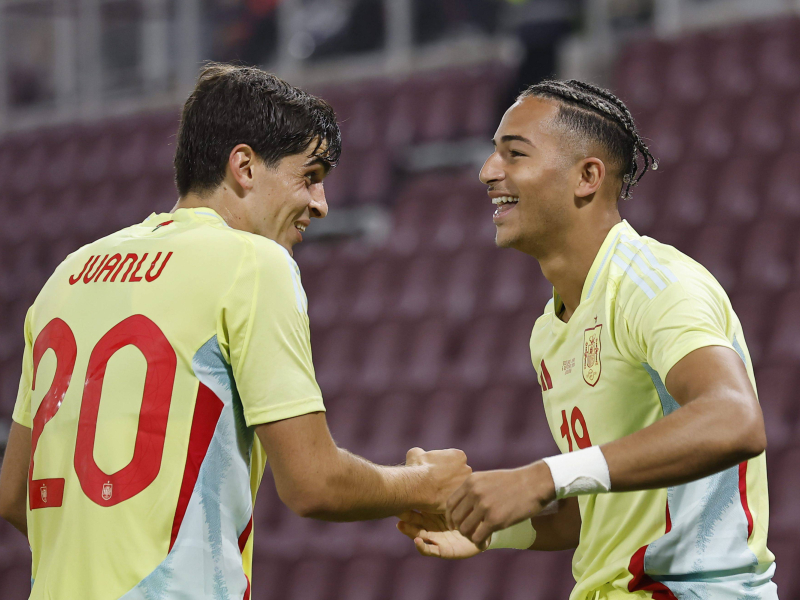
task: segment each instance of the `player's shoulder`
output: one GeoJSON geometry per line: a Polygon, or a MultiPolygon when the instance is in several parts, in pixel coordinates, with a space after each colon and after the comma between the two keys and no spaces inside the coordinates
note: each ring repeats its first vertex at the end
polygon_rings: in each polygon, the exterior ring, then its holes
{"type": "Polygon", "coordinates": [[[551,297],[546,303],[543,309],[542,313],[536,320],[533,327],[533,332],[535,332],[546,326],[547,323],[553,318],[555,313],[554,302],[554,298],[551,297]]]}
{"type": "Polygon", "coordinates": [[[658,302],[657,298],[678,298],[684,296],[700,297],[713,301],[723,301],[727,297],[722,287],[713,275],[702,265],[676,248],[652,238],[638,235],[630,229],[621,232],[614,250],[609,281],[614,286],[616,306],[624,310],[635,310],[658,302]]]}

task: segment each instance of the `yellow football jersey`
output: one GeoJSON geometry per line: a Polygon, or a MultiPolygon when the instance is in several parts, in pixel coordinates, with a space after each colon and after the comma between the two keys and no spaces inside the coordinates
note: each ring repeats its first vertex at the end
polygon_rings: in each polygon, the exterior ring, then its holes
{"type": "MultiPolygon", "coordinates": [[[[625,220],[611,229],[598,253],[584,283],[580,304],[567,324],[557,317],[563,303],[556,293],[533,328],[530,353],[543,391],[543,400],[551,431],[562,453],[607,443],[642,429],[680,407],[663,385],[669,370],[688,353],[705,346],[726,346],[736,351],[744,362],[754,389],[753,370],[741,326],[722,287],[704,267],[673,248],[637,234],[625,220]]],[[[764,453],[742,464],[694,482],[665,489],[579,496],[582,524],[580,542],[573,559],[573,573],[577,582],[570,600],[627,597],[657,598],[761,599],[778,598],[771,578],[775,570],[774,557],[767,548],[768,502],[765,458],[764,453]]]]}
{"type": "Polygon", "coordinates": [[[252,430],[255,425],[324,410],[311,359],[306,300],[296,264],[284,248],[263,237],[231,229],[216,212],[204,208],[157,215],[86,246],[69,256],[48,280],[26,316],[24,366],[13,420],[32,429],[32,453],[29,472],[28,534],[33,556],[32,599],[140,600],[249,598],[250,591],[253,500],[267,459],[252,430]]]}

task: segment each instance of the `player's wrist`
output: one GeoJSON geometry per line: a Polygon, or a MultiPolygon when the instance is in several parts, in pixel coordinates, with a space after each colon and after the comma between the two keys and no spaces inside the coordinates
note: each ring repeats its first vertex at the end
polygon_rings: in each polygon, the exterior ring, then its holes
{"type": "Polygon", "coordinates": [[[555,486],[550,469],[546,463],[540,460],[521,468],[527,481],[526,489],[531,490],[533,497],[532,505],[539,505],[540,508],[546,506],[557,499],[555,486]]]}
{"type": "Polygon", "coordinates": [[[431,464],[424,464],[410,465],[400,467],[402,475],[400,484],[406,495],[407,500],[406,504],[409,509],[427,512],[434,512],[438,501],[436,489],[431,484],[431,464]]]}
{"type": "Polygon", "coordinates": [[[554,486],[557,500],[573,496],[604,493],[609,492],[611,487],[609,468],[603,453],[598,445],[576,451],[546,458],[542,462],[549,468],[554,486]]]}

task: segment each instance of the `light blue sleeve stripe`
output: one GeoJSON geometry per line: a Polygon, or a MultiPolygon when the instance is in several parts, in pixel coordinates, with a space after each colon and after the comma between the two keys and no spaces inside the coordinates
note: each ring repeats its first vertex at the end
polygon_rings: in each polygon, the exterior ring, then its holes
{"type": "Polygon", "coordinates": [[[289,265],[298,309],[303,313],[307,313],[307,300],[299,278],[298,272],[299,270],[295,262],[286,250],[283,248],[285,256],[289,265]]]}
{"type": "Polygon", "coordinates": [[[665,266],[660,264],[647,245],[640,240],[632,240],[623,235],[623,241],[631,244],[638,249],[642,250],[645,256],[655,268],[666,275],[669,280],[673,282],[677,281],[676,276],[672,273],[670,269],[665,266]]]}
{"type": "Polygon", "coordinates": [[[617,240],[619,239],[620,233],[618,233],[615,237],[606,253],[603,258],[595,274],[589,289],[587,293],[587,300],[589,299],[598,277],[602,270],[605,263],[608,258],[609,254],[614,250],[617,244],[617,240]]]}
{"type": "Polygon", "coordinates": [[[620,267],[624,272],[628,274],[631,278],[646,294],[650,299],[654,298],[656,294],[645,281],[640,278],[632,268],[630,264],[624,262],[618,255],[614,254],[612,257],[612,261],[620,267]]]}
{"type": "Polygon", "coordinates": [[[666,288],[666,284],[659,275],[650,268],[641,257],[640,255],[634,253],[624,245],[620,244],[617,248],[617,251],[621,252],[626,257],[636,263],[645,275],[649,277],[661,291],[666,288]]]}

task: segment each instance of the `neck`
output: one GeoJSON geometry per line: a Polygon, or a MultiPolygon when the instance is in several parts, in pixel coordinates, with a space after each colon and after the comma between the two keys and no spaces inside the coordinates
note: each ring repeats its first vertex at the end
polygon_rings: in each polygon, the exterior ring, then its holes
{"type": "Polygon", "coordinates": [[[177,210],[183,208],[209,208],[213,210],[222,217],[231,228],[247,231],[251,230],[247,226],[247,221],[241,213],[241,211],[235,209],[238,203],[232,202],[226,193],[225,185],[223,184],[213,191],[206,194],[199,194],[190,192],[180,198],[170,212],[173,213],[177,210]]]}
{"type": "Polygon", "coordinates": [[[598,218],[584,219],[578,220],[573,227],[564,233],[558,243],[552,245],[545,256],[537,257],[544,275],[551,283],[564,304],[563,314],[559,315],[564,322],[568,321],[580,303],[583,289],[587,276],[596,256],[608,233],[621,219],[617,210],[613,210],[598,218]]]}

